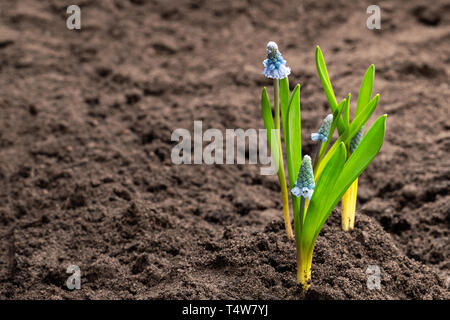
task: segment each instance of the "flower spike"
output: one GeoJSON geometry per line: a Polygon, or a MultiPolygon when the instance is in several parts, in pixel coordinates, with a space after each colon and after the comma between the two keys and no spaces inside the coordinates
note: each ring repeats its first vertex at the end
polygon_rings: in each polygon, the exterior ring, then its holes
{"type": "Polygon", "coordinates": [[[299,172],[297,181],[296,181],[295,186],[291,191],[294,196],[299,197],[308,198],[308,200],[311,200],[312,195],[314,191],[315,186],[314,177],[310,156],[305,155],[302,161],[299,172]]]}
{"type": "Polygon", "coordinates": [[[263,73],[267,78],[276,79],[282,79],[287,77],[291,73],[291,69],[286,66],[286,60],[284,60],[280,52],[276,43],[271,41],[267,44],[266,53],[266,59],[262,62],[265,67],[263,73]]]}
{"type": "Polygon", "coordinates": [[[322,142],[326,142],[333,120],[333,115],[331,114],[329,114],[323,121],[321,126],[318,132],[317,133],[313,133],[311,134],[311,138],[314,142],[315,141],[321,140],[322,142]]]}
{"type": "Polygon", "coordinates": [[[355,135],[351,140],[350,143],[350,152],[352,153],[355,151],[362,139],[364,128],[364,126],[361,127],[361,128],[355,135]]]}

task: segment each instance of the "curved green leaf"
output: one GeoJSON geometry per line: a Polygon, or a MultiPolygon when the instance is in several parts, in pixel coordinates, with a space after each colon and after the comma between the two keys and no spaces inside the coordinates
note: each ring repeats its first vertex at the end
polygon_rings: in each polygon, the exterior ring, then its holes
{"type": "Polygon", "coordinates": [[[262,113],[264,125],[266,129],[267,133],[267,139],[272,155],[273,159],[278,159],[280,147],[278,141],[276,132],[274,128],[274,124],[272,112],[269,99],[266,88],[264,87],[262,92],[261,101],[262,113]]]}
{"type": "Polygon", "coordinates": [[[324,167],[329,160],[331,156],[338,146],[339,146],[340,142],[344,142],[344,144],[348,144],[352,138],[367,121],[370,117],[374,111],[378,104],[379,98],[378,93],[369,103],[366,107],[363,113],[360,113],[356,119],[352,122],[347,130],[339,137],[319,164],[315,173],[315,177],[319,177],[322,171],[323,171],[324,167]]]}
{"type": "Polygon", "coordinates": [[[372,93],[373,85],[374,81],[375,69],[374,65],[372,64],[368,69],[365,74],[362,81],[360,91],[358,97],[356,109],[355,114],[355,118],[360,114],[358,113],[362,112],[364,107],[367,106],[370,100],[372,93]]]}
{"type": "Polygon", "coordinates": [[[262,113],[264,125],[267,131],[267,139],[269,143],[270,146],[271,143],[271,135],[270,133],[273,128],[274,130],[274,125],[272,112],[270,104],[269,96],[268,96],[266,88],[264,87],[262,92],[261,99],[261,103],[262,113]]]}
{"type": "Polygon", "coordinates": [[[330,192],[336,184],[344,166],[346,158],[346,149],[344,143],[340,143],[336,151],[330,159],[318,180],[313,195],[309,204],[304,223],[301,238],[303,243],[308,247],[314,243],[316,234],[318,234],[323,224],[322,221],[325,221],[331,211],[326,209],[330,206],[330,202],[335,199],[330,197],[330,192]]]}
{"type": "Polygon", "coordinates": [[[343,120],[346,130],[348,127],[350,122],[349,121],[349,110],[351,94],[349,93],[346,99],[346,103],[343,110],[343,120]]]}
{"type": "MultiPolygon", "coordinates": [[[[331,190],[332,190],[328,195],[328,197],[331,201],[327,203],[328,207],[324,210],[329,213],[335,207],[346,191],[356,178],[363,172],[378,153],[383,143],[385,134],[387,115],[383,115],[377,119],[363,138],[358,146],[346,162],[344,167],[338,178],[337,182],[331,190]]],[[[326,218],[323,222],[325,223],[326,218]]]]}
{"type": "Polygon", "coordinates": [[[289,104],[288,109],[288,124],[286,148],[287,155],[288,171],[289,181],[291,188],[295,183],[300,168],[301,162],[301,125],[300,102],[300,85],[297,85],[293,91],[289,104]]]}
{"type": "Polygon", "coordinates": [[[281,117],[283,129],[283,133],[286,140],[287,131],[286,133],[287,123],[288,105],[290,97],[289,82],[288,77],[279,80],[280,84],[280,101],[281,117]]]}
{"type": "Polygon", "coordinates": [[[345,144],[346,142],[347,144],[350,140],[360,129],[367,121],[373,113],[375,110],[378,104],[380,95],[378,93],[365,107],[363,111],[358,114],[352,122],[349,127],[349,130],[344,133],[345,144]]]}
{"type": "MultiPolygon", "coordinates": [[[[325,62],[323,56],[322,51],[318,45],[316,48],[315,61],[316,59],[316,67],[326,95],[333,113],[334,113],[337,107],[337,102],[328,74],[325,62]]],[[[339,135],[345,131],[343,120],[339,118],[337,124],[339,135]]]]}

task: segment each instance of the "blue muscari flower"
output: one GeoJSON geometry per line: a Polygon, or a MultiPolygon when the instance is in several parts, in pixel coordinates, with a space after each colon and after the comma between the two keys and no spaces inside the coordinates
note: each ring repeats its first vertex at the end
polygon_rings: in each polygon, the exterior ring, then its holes
{"type": "Polygon", "coordinates": [[[318,132],[317,133],[313,133],[311,134],[311,138],[314,142],[315,141],[321,140],[322,142],[326,142],[333,120],[333,115],[331,114],[329,114],[323,121],[321,126],[318,132]]]}
{"type": "Polygon", "coordinates": [[[263,65],[265,66],[263,74],[268,78],[275,79],[281,79],[285,78],[290,74],[291,70],[290,68],[286,66],[286,60],[284,60],[280,52],[276,43],[271,41],[267,44],[266,53],[267,58],[263,61],[263,65]]]}
{"type": "Polygon", "coordinates": [[[308,198],[310,201],[313,194],[315,186],[314,177],[310,156],[305,155],[302,161],[297,180],[294,187],[291,191],[294,196],[299,197],[308,198]]]}
{"type": "Polygon", "coordinates": [[[363,136],[364,126],[361,127],[361,128],[355,135],[351,140],[350,143],[350,152],[353,153],[359,144],[363,136]]]}

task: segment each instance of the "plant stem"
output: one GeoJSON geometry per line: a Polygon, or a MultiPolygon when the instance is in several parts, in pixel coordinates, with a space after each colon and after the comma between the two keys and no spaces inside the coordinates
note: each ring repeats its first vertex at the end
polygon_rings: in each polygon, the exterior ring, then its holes
{"type": "Polygon", "coordinates": [[[342,216],[341,221],[342,229],[345,231],[349,231],[349,227],[351,211],[351,204],[350,206],[351,198],[351,185],[346,192],[344,194],[342,198],[342,216]]]}
{"type": "Polygon", "coordinates": [[[297,252],[297,283],[302,285],[302,290],[303,296],[305,296],[307,291],[309,288],[311,284],[311,272],[312,256],[312,252],[310,253],[303,253],[300,249],[300,253],[298,249],[297,252]]]}
{"type": "Polygon", "coordinates": [[[319,163],[319,159],[322,143],[323,142],[321,142],[317,144],[316,150],[316,154],[313,161],[312,167],[315,169],[316,169],[316,165],[319,163]]]}
{"type": "Polygon", "coordinates": [[[298,247],[300,239],[302,229],[302,225],[300,222],[300,202],[298,198],[294,196],[295,197],[291,197],[293,206],[294,226],[294,232],[296,244],[297,248],[298,247]]]}
{"type": "Polygon", "coordinates": [[[299,212],[300,224],[296,229],[300,230],[298,233],[296,232],[297,259],[297,283],[302,285],[302,291],[304,297],[310,285],[311,270],[312,256],[312,251],[302,247],[300,238],[303,224],[305,207],[306,203],[306,199],[302,197],[300,199],[300,208],[299,212]]]}
{"type": "Polygon", "coordinates": [[[292,240],[294,239],[292,228],[290,220],[289,203],[288,197],[287,186],[283,169],[279,169],[278,174],[278,176],[281,188],[283,206],[284,220],[286,232],[289,239],[292,240]]]}
{"type": "MultiPolygon", "coordinates": [[[[280,96],[279,79],[274,79],[274,98],[275,118],[275,129],[280,129],[280,96]]],[[[281,137],[280,138],[280,142],[282,142],[281,141],[281,137]]],[[[280,148],[281,146],[281,144],[282,143],[280,143],[280,148]]]]}
{"type": "Polygon", "coordinates": [[[291,240],[294,239],[293,232],[290,219],[289,206],[289,201],[287,187],[286,179],[284,170],[283,155],[281,145],[280,120],[280,97],[279,80],[274,78],[274,95],[275,127],[277,134],[277,138],[279,149],[278,176],[280,184],[282,196],[283,208],[285,226],[288,238],[291,240]]]}
{"type": "Polygon", "coordinates": [[[347,231],[352,230],[354,226],[355,217],[356,201],[357,188],[358,182],[357,178],[350,186],[342,198],[342,230],[347,231]]]}
{"type": "Polygon", "coordinates": [[[352,229],[354,228],[355,219],[356,209],[357,192],[358,184],[358,178],[353,182],[352,187],[352,197],[351,201],[352,209],[352,214],[350,218],[350,223],[349,228],[352,229]]]}
{"type": "Polygon", "coordinates": [[[304,218],[305,204],[306,201],[304,197],[301,197],[300,200],[300,231],[301,232],[302,230],[304,218]]]}

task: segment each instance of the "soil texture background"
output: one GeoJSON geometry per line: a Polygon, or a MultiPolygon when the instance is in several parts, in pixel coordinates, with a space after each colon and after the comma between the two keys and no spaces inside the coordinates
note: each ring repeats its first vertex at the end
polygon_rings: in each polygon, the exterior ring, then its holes
{"type": "Polygon", "coordinates": [[[309,137],[330,110],[315,69],[314,54],[316,44],[321,46],[338,101],[351,92],[353,111],[363,75],[371,63],[376,69],[374,92],[382,95],[373,119],[387,112],[387,135],[380,153],[359,179],[356,227],[350,234],[340,230],[340,205],[333,211],[318,239],[313,260],[312,285],[306,299],[448,299],[450,199],[450,117],[450,1],[380,1],[382,30],[368,30],[366,25],[368,1],[319,0],[247,1],[80,0],[82,28],[76,32],[66,29],[67,8],[73,1],[1,0],[0,9],[0,299],[302,299],[296,282],[295,244],[287,240],[283,231],[281,197],[276,176],[262,176],[257,165],[173,165],[171,133],[178,127],[193,131],[193,120],[203,120],[203,128],[263,128],[259,103],[262,87],[272,85],[262,74],[266,42],[275,40],[292,70],[290,85],[301,84],[303,153],[312,154],[314,146],[309,137]],[[66,286],[68,265],[78,265],[81,270],[81,290],[69,291],[66,286]],[[381,267],[381,290],[369,290],[366,285],[368,265],[381,267]]]}

